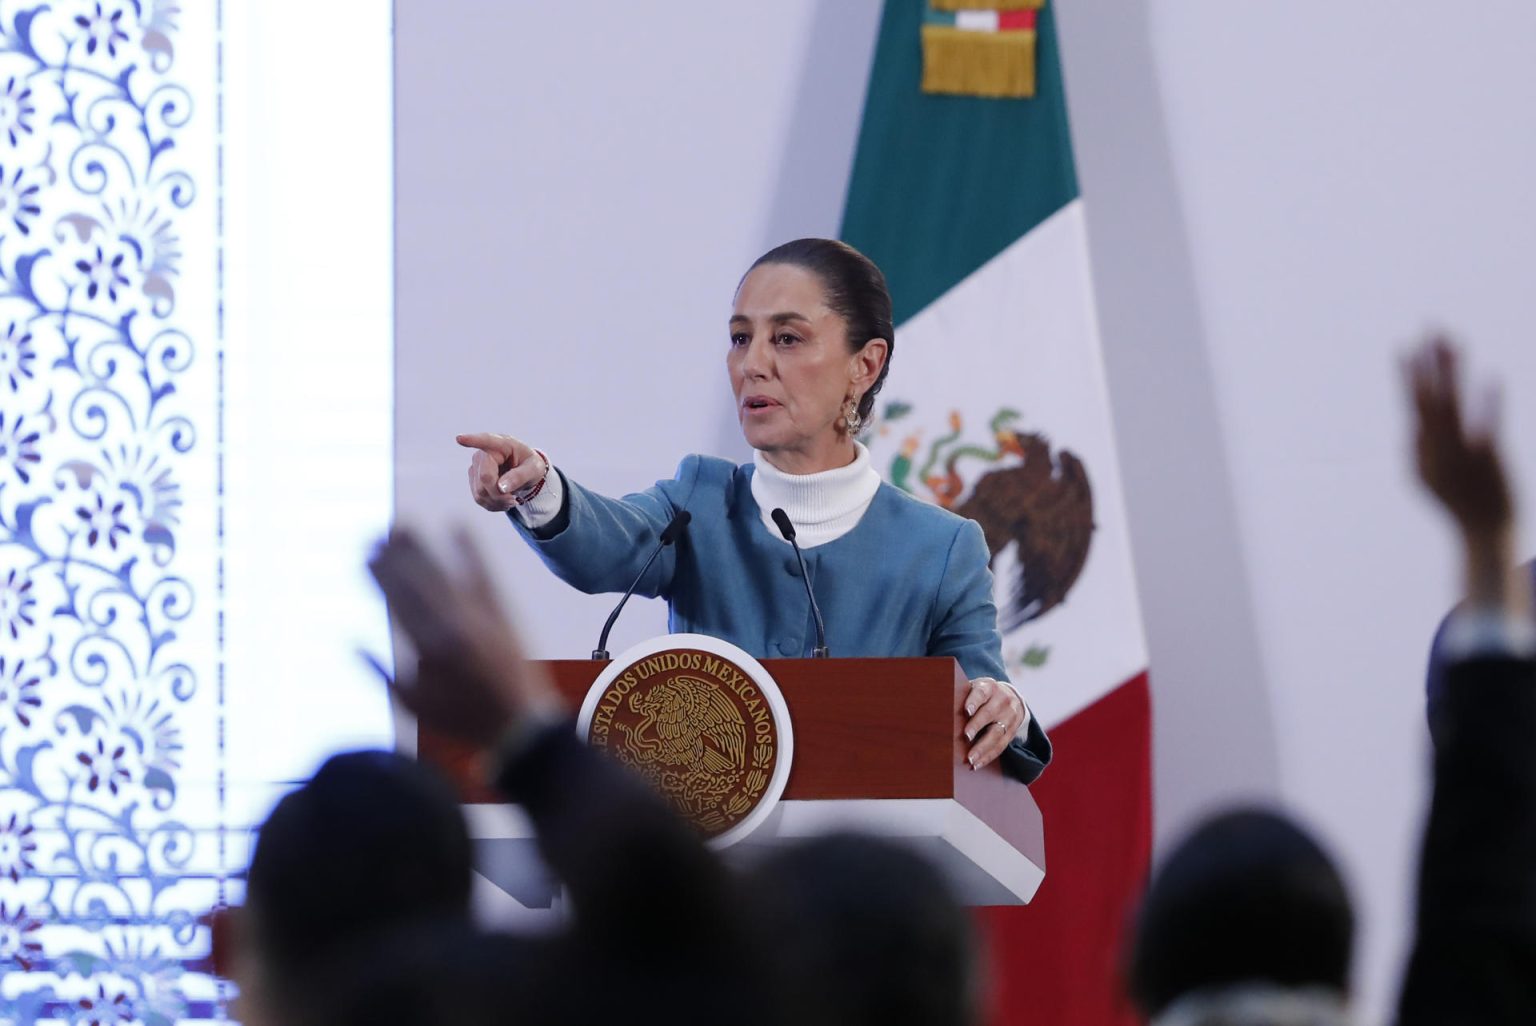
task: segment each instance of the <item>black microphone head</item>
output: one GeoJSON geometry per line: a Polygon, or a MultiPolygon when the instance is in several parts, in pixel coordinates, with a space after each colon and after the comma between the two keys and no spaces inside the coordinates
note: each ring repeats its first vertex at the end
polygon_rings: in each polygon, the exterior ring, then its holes
{"type": "Polygon", "coordinates": [[[771,511],[771,517],[786,541],[794,542],[796,535],[795,529],[783,508],[776,508],[771,511]]]}
{"type": "Polygon", "coordinates": [[[691,521],[691,514],[686,510],[680,510],[664,529],[660,536],[660,545],[665,546],[671,545],[683,532],[691,521]]]}

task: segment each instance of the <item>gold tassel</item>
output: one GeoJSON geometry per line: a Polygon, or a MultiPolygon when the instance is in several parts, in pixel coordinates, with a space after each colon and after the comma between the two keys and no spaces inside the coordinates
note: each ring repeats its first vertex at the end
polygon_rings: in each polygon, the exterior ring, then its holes
{"type": "Polygon", "coordinates": [[[1036,10],[1044,8],[1046,0],[930,0],[930,6],[936,10],[952,11],[969,10],[995,10],[999,11],[1036,10]]]}
{"type": "Polygon", "coordinates": [[[994,98],[1021,98],[1034,96],[1036,82],[1035,61],[1036,33],[1033,29],[1002,32],[974,32],[941,25],[922,25],[922,42],[924,59],[922,89],[926,93],[970,95],[994,98]]]}

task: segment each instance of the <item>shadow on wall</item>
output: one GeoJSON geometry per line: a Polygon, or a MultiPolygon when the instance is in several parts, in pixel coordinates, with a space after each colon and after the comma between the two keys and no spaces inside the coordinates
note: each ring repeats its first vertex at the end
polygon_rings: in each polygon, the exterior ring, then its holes
{"type": "MultiPolygon", "coordinates": [[[[786,241],[802,237],[835,237],[838,233],[861,119],[868,78],[883,7],[883,0],[820,0],[810,21],[792,121],[787,130],[781,155],[778,180],[758,253],[765,252],[786,241]]],[[[742,440],[729,389],[720,396],[720,432],[716,452],[748,458],[750,451],[742,440]]]]}
{"type": "Polygon", "coordinates": [[[1151,44],[1149,0],[1081,0],[1059,6],[1068,100],[1085,203],[1106,365],[1141,604],[1147,630],[1154,706],[1155,834],[1159,847],[1212,807],[1246,797],[1273,800],[1279,792],[1279,756],[1267,678],[1241,541],[1199,299],[1151,44]]]}

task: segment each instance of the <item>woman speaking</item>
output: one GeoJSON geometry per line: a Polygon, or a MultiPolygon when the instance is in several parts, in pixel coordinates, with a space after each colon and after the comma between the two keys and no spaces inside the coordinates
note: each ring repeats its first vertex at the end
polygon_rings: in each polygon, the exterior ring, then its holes
{"type": "Polygon", "coordinates": [[[760,658],[808,656],[815,641],[797,561],[770,513],[782,508],[795,530],[825,619],[828,649],[842,657],[953,656],[972,684],[966,703],[970,763],[977,769],[1002,756],[1007,772],[1030,783],[1051,759],[1050,742],[1004,674],[987,551],[980,526],[883,483],[857,434],[869,418],[895,348],[891,301],[881,270],[851,246],[828,239],[803,239],[781,245],[757,260],[739,285],[729,325],[728,370],[741,428],[755,455],[748,466],[694,454],[683,458],[674,478],[620,499],[597,495],[560,472],[544,453],[507,434],[464,434],[456,441],[475,450],[469,469],[469,486],[478,505],[508,516],[555,574],[586,593],[623,591],[640,571],[661,532],[681,510],[692,515],[686,535],[662,551],[635,591],[668,600],[670,630],[717,636],[760,658]]]}

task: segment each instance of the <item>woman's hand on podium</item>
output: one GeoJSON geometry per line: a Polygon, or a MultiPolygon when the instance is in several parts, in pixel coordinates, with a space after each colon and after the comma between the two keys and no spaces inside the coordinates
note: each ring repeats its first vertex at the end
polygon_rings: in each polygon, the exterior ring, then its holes
{"type": "Polygon", "coordinates": [[[966,698],[965,709],[969,718],[964,728],[967,740],[973,742],[967,757],[973,769],[981,769],[996,759],[1013,739],[1030,715],[1021,698],[1011,685],[988,677],[981,677],[970,681],[970,692],[966,698]]]}
{"type": "Polygon", "coordinates": [[[420,661],[417,672],[385,676],[392,693],[425,727],[484,748],[492,746],[511,728],[530,719],[558,718],[562,713],[561,702],[541,668],[527,660],[516,633],[498,602],[484,563],[466,531],[455,532],[463,568],[454,575],[407,530],[397,529],[379,546],[368,563],[370,571],[386,597],[391,616],[415,646],[420,661]]]}
{"type": "Polygon", "coordinates": [[[483,508],[496,512],[505,512],[523,503],[549,472],[550,467],[543,455],[521,441],[508,435],[492,433],[469,433],[456,435],[457,444],[474,450],[468,472],[470,491],[475,502],[483,508]]]}

